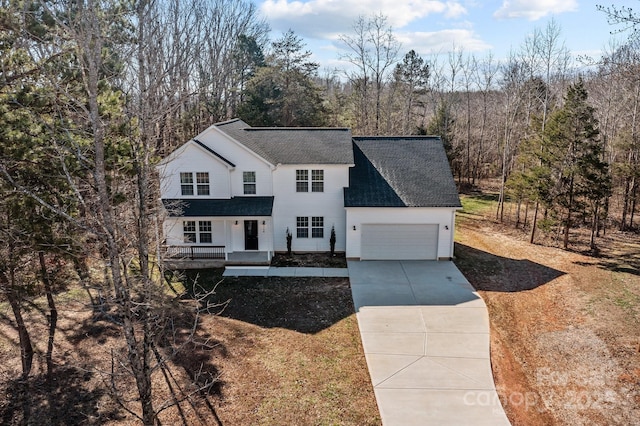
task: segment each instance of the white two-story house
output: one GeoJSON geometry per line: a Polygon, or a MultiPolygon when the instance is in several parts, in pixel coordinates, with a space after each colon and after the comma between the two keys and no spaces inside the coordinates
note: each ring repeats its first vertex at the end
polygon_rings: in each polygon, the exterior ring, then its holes
{"type": "Polygon", "coordinates": [[[346,253],[347,258],[370,259],[450,259],[453,255],[454,213],[461,205],[441,141],[436,137],[353,137],[348,128],[254,128],[237,119],[213,125],[166,157],[159,165],[162,201],[167,213],[163,227],[168,256],[199,259],[212,258],[231,262],[246,259],[269,261],[273,253],[287,251],[287,233],[291,234],[292,250],[296,252],[329,252],[332,228],[336,235],[335,251],[346,253]]]}

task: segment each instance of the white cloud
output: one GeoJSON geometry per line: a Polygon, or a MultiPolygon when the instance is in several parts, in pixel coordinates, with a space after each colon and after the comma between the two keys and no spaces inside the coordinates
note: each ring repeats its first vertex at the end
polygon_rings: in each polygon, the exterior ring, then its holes
{"type": "Polygon", "coordinates": [[[531,21],[540,19],[550,14],[556,14],[575,11],[579,8],[577,0],[504,0],[502,6],[494,13],[494,17],[504,19],[525,18],[531,21]]]}
{"type": "Polygon", "coordinates": [[[455,49],[467,52],[472,52],[485,51],[493,47],[482,40],[472,31],[465,29],[448,29],[434,32],[419,32],[399,33],[398,38],[402,42],[403,50],[407,51],[411,49],[415,50],[418,54],[423,55],[446,53],[455,49]]]}
{"type": "Polygon", "coordinates": [[[274,28],[283,31],[290,28],[300,35],[308,37],[327,37],[334,38],[338,34],[349,32],[357,16],[369,16],[375,13],[380,13],[387,17],[389,24],[395,29],[402,28],[412,22],[433,14],[441,14],[448,18],[457,18],[467,13],[466,9],[459,1],[411,0],[310,0],[305,2],[297,0],[265,0],[259,8],[274,28]]]}

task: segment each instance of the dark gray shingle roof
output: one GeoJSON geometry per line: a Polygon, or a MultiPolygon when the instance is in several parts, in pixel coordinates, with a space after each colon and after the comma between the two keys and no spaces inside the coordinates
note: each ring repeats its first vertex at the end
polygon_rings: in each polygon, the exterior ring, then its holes
{"type": "Polygon", "coordinates": [[[409,137],[353,137],[353,144],[355,167],[350,169],[349,186],[344,192],[345,207],[461,207],[459,197],[443,145],[439,137],[409,137]]]}
{"type": "Polygon", "coordinates": [[[279,127],[251,127],[241,120],[238,119],[216,124],[215,126],[272,164],[353,164],[353,154],[351,144],[351,131],[347,128],[317,128],[279,127]]]}
{"type": "Polygon", "coordinates": [[[236,216],[271,216],[272,212],[274,196],[257,196],[255,197],[234,197],[230,199],[163,199],[162,201],[170,216],[175,217],[188,217],[211,216],[215,217],[236,216]]]}

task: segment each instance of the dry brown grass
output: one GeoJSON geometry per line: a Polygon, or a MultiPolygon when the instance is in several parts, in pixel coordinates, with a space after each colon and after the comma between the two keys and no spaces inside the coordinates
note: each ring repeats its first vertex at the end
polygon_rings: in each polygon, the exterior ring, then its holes
{"type": "Polygon", "coordinates": [[[494,212],[489,203],[470,214],[462,214],[456,238],[457,265],[482,295],[488,305],[491,323],[492,363],[497,387],[508,415],[514,425],[546,424],[553,425],[637,424],[640,414],[640,358],[638,351],[640,318],[640,249],[637,235],[610,232],[598,241],[601,249],[599,257],[590,257],[580,253],[588,234],[580,229],[574,232],[574,251],[565,251],[555,247],[528,244],[526,233],[493,221],[494,212]]]}

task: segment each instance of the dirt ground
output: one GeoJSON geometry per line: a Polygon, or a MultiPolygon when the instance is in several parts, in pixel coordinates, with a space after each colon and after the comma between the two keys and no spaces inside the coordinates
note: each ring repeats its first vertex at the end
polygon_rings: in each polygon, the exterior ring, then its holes
{"type": "MultiPolygon", "coordinates": [[[[598,258],[552,247],[528,244],[528,233],[514,230],[510,225],[496,224],[492,217],[495,212],[460,213],[456,239],[456,264],[478,290],[488,305],[491,324],[491,351],[494,376],[501,400],[513,425],[636,425],[640,423],[640,241],[637,235],[612,231],[598,241],[601,250],[598,258]]],[[[581,250],[587,235],[575,230],[573,247],[581,250]]]]}

